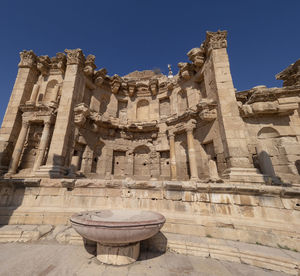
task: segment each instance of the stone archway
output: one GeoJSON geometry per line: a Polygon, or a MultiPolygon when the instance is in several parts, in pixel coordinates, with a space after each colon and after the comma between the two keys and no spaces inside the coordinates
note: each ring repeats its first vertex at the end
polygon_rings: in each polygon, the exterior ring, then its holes
{"type": "Polygon", "coordinates": [[[151,174],[150,171],[150,150],[147,146],[143,145],[135,148],[134,153],[134,161],[133,166],[134,170],[134,176],[142,177],[145,178],[149,178],[151,174]]]}

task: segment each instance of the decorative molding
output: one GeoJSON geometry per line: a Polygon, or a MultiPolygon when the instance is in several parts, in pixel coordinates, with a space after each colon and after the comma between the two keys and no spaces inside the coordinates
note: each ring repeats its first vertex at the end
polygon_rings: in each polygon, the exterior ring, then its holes
{"type": "Polygon", "coordinates": [[[49,56],[45,55],[43,56],[41,56],[37,57],[37,68],[43,76],[46,76],[48,74],[50,66],[50,60],[49,56]]]}

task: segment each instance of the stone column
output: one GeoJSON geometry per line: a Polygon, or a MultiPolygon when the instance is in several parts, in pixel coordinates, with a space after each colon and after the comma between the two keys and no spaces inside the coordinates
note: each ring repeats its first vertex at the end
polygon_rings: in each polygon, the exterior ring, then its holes
{"type": "Polygon", "coordinates": [[[11,161],[9,166],[8,175],[15,174],[20,160],[21,154],[23,150],[24,145],[28,130],[29,126],[29,121],[25,121],[25,119],[22,123],[22,127],[17,140],[12,156],[11,161]]]}
{"type": "Polygon", "coordinates": [[[176,158],[175,151],[175,133],[171,132],[169,132],[169,136],[170,150],[170,164],[171,176],[171,180],[176,180],[177,178],[176,158]]]}
{"type": "Polygon", "coordinates": [[[0,171],[4,172],[7,171],[13,151],[16,142],[21,128],[22,117],[19,111],[19,106],[25,102],[30,99],[30,95],[36,82],[38,78],[38,71],[36,67],[36,60],[37,58],[33,51],[24,51],[20,53],[20,62],[18,66],[19,68],[18,72],[8,105],[5,113],[0,131],[0,171]]]}
{"type": "Polygon", "coordinates": [[[39,84],[35,84],[33,87],[31,95],[30,100],[25,103],[32,105],[35,105],[38,92],[40,87],[39,84]]]}
{"type": "Polygon", "coordinates": [[[194,140],[193,131],[195,127],[195,125],[196,124],[192,123],[187,127],[187,135],[188,153],[189,161],[191,177],[191,180],[197,180],[198,178],[198,174],[196,157],[195,152],[194,144],[194,140]]]}
{"type": "Polygon", "coordinates": [[[65,77],[62,86],[62,94],[59,105],[52,138],[49,150],[45,171],[47,170],[53,178],[62,176],[66,173],[68,164],[66,164],[67,162],[70,149],[70,140],[74,135],[74,123],[73,118],[75,101],[79,94],[81,94],[84,89],[85,84],[84,79],[83,71],[82,71],[84,63],[84,55],[80,49],[76,49],[74,50],[64,50],[67,54],[67,65],[65,73],[65,77]]]}
{"type": "Polygon", "coordinates": [[[48,121],[44,123],[44,127],[41,138],[38,150],[38,153],[34,163],[33,170],[32,170],[33,172],[37,171],[42,164],[43,159],[45,154],[46,149],[49,142],[50,136],[50,129],[51,125],[50,121],[48,121]]]}

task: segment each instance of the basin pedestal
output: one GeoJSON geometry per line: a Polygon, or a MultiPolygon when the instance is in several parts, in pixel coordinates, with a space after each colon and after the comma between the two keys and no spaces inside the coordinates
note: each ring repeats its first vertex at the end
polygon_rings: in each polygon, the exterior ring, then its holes
{"type": "Polygon", "coordinates": [[[147,239],[157,234],[165,222],[165,217],[158,213],[152,211],[127,209],[115,210],[103,209],[105,210],[90,211],[74,214],[70,219],[73,228],[83,237],[89,240],[97,242],[97,259],[103,263],[114,265],[126,265],[135,262],[138,258],[140,250],[140,241],[147,239]]]}
{"type": "Polygon", "coordinates": [[[113,265],[126,265],[134,262],[138,259],[140,250],[140,242],[135,242],[137,243],[126,244],[114,245],[116,244],[106,245],[99,243],[97,243],[97,259],[103,263],[113,265]]]}

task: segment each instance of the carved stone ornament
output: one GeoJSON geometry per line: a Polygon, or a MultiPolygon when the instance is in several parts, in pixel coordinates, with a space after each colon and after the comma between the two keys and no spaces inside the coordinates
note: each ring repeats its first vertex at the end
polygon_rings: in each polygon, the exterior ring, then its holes
{"type": "Polygon", "coordinates": [[[129,81],[128,84],[128,93],[130,97],[134,96],[134,95],[136,88],[136,82],[134,81],[129,81]]]}
{"type": "Polygon", "coordinates": [[[227,46],[227,31],[222,31],[218,30],[217,32],[213,32],[207,31],[206,34],[206,40],[204,44],[204,46],[208,52],[209,52],[214,49],[226,48],[227,46]]]}
{"type": "Polygon", "coordinates": [[[149,88],[153,96],[157,95],[158,91],[158,79],[151,79],[149,82],[149,88]]]}
{"type": "Polygon", "coordinates": [[[28,51],[24,50],[21,52],[20,53],[20,63],[18,65],[19,68],[31,68],[36,65],[36,61],[37,57],[33,51],[31,50],[28,51]]]}
{"type": "Polygon", "coordinates": [[[180,62],[179,64],[178,62],[179,72],[179,76],[185,80],[189,80],[192,77],[193,73],[193,68],[192,64],[188,63],[186,63],[180,62]]]}
{"type": "Polygon", "coordinates": [[[122,83],[122,79],[117,75],[114,75],[112,78],[111,83],[111,87],[112,93],[117,94],[120,88],[122,83]]]}
{"type": "Polygon", "coordinates": [[[46,56],[39,56],[37,59],[37,68],[41,73],[44,76],[48,74],[50,66],[50,60],[49,56],[45,55],[46,56]]]}
{"type": "Polygon", "coordinates": [[[300,59],[297,60],[297,61],[289,66],[284,70],[276,75],[276,79],[279,80],[283,80],[283,87],[295,85],[300,85],[300,59]]]}
{"type": "Polygon", "coordinates": [[[67,65],[78,64],[76,65],[83,66],[85,59],[82,50],[78,48],[79,49],[66,49],[65,52],[67,55],[67,65]]]}
{"type": "Polygon", "coordinates": [[[74,122],[76,125],[81,127],[82,126],[85,124],[87,116],[89,115],[89,111],[88,107],[82,104],[80,104],[74,108],[74,122]]]}
{"type": "Polygon", "coordinates": [[[85,62],[85,66],[83,70],[85,75],[89,77],[93,77],[95,68],[96,68],[95,61],[95,56],[93,55],[88,55],[85,62]]]}
{"type": "Polygon", "coordinates": [[[187,54],[189,59],[194,65],[197,69],[200,69],[204,63],[205,59],[205,50],[202,44],[200,47],[201,48],[194,48],[190,50],[187,54]]]}
{"type": "Polygon", "coordinates": [[[101,87],[106,77],[107,71],[105,68],[101,68],[100,70],[96,71],[94,75],[95,83],[96,85],[100,87],[100,85],[101,87]]]}
{"type": "Polygon", "coordinates": [[[64,74],[66,67],[66,63],[67,59],[64,53],[59,52],[59,53],[56,54],[56,56],[51,58],[51,69],[59,71],[60,73],[64,74]]]}

